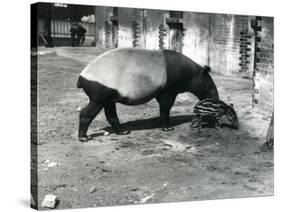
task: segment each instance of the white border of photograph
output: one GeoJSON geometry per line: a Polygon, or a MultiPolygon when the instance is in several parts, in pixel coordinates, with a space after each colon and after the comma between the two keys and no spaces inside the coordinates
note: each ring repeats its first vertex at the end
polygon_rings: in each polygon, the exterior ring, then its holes
{"type": "MultiPolygon", "coordinates": [[[[30,190],[30,25],[30,4],[38,1],[9,0],[11,1],[3,1],[1,5],[1,39],[2,43],[1,47],[1,101],[0,105],[1,117],[1,150],[0,157],[1,171],[0,180],[1,184],[0,191],[0,211],[31,211],[29,204],[30,190]]],[[[130,206],[121,206],[98,208],[79,209],[63,210],[66,212],[85,211],[107,212],[112,211],[116,212],[143,211],[217,211],[229,212],[234,211],[277,211],[281,199],[280,170],[280,133],[277,131],[280,126],[280,75],[280,18],[281,20],[280,7],[277,0],[258,1],[256,0],[235,0],[231,1],[221,0],[196,0],[192,1],[182,0],[163,1],[141,0],[120,0],[116,1],[112,0],[56,0],[52,1],[39,1],[42,2],[57,2],[96,5],[117,6],[141,8],[162,9],[206,12],[269,16],[274,16],[275,26],[274,42],[275,52],[275,66],[274,79],[276,83],[274,92],[275,108],[275,147],[275,195],[271,197],[229,199],[201,201],[130,206]]]]}

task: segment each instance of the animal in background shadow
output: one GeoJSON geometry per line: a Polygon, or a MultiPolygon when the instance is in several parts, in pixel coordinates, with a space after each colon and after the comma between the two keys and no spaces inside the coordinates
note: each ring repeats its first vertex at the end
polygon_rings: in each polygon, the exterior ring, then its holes
{"type": "Polygon", "coordinates": [[[83,44],[85,40],[85,35],[87,31],[83,26],[77,23],[73,23],[71,26],[70,30],[71,36],[71,44],[74,48],[74,46],[78,46],[83,44]]]}

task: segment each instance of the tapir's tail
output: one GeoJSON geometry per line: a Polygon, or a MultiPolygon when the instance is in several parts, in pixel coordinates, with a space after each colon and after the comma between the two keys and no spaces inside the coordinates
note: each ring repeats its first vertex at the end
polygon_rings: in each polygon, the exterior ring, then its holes
{"type": "Polygon", "coordinates": [[[81,77],[80,75],[78,79],[76,86],[77,84],[77,88],[82,88],[81,77]]]}

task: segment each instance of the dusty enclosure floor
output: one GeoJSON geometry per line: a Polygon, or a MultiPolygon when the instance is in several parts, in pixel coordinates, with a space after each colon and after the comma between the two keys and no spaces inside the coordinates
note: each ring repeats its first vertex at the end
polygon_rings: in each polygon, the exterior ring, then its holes
{"type": "Polygon", "coordinates": [[[153,100],[146,104],[138,106],[117,106],[120,121],[133,132],[128,135],[119,136],[114,134],[104,135],[101,129],[109,127],[102,111],[91,125],[88,133],[97,135],[87,143],[80,143],[77,138],[78,128],[78,115],[77,108],[86,106],[88,99],[82,90],[76,88],[76,81],[78,75],[90,59],[94,58],[105,50],[90,48],[58,48],[50,50],[58,52],[56,54],[48,52],[49,50],[41,49],[38,58],[38,162],[39,203],[41,203],[45,195],[50,193],[58,196],[59,202],[57,208],[70,208],[104,206],[114,205],[198,200],[273,195],[273,152],[261,152],[259,148],[265,140],[266,133],[270,120],[269,114],[256,111],[251,108],[251,80],[212,75],[218,87],[221,98],[227,102],[227,97],[230,96],[238,115],[240,123],[240,130],[234,130],[226,127],[222,129],[223,141],[214,128],[204,128],[201,135],[189,127],[193,107],[198,100],[186,94],[180,95],[171,111],[171,120],[176,130],[164,133],[160,128],[158,104],[153,100]]]}

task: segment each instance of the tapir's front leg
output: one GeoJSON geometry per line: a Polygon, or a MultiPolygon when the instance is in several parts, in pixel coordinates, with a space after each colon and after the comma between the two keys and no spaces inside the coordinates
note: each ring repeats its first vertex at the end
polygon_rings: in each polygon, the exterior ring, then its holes
{"type": "Polygon", "coordinates": [[[79,128],[78,137],[81,142],[87,142],[88,138],[86,134],[89,126],[92,121],[100,111],[102,109],[103,105],[99,103],[92,101],[90,101],[88,105],[83,109],[81,110],[79,120],[79,128]]]}
{"type": "Polygon", "coordinates": [[[170,127],[170,119],[169,114],[172,107],[174,103],[176,96],[177,95],[165,94],[161,94],[163,95],[159,96],[156,98],[159,104],[160,108],[160,118],[162,122],[162,130],[165,131],[170,131],[175,129],[172,127],[170,127]]]}

